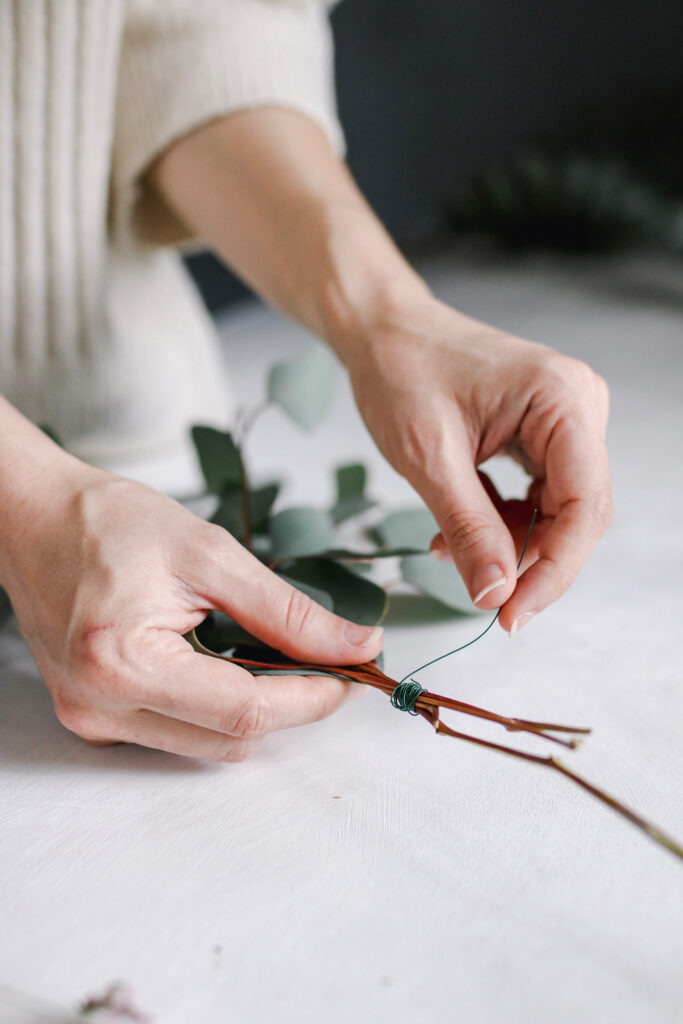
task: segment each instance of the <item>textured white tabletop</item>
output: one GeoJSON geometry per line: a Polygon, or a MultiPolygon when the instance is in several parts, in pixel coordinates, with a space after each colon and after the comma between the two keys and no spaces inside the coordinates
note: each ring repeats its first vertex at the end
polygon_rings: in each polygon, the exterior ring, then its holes
{"type": "MultiPolygon", "coordinates": [[[[434,735],[424,721],[399,714],[375,691],[321,724],[270,736],[253,760],[237,765],[209,765],[134,747],[91,749],[61,727],[22,640],[9,628],[0,637],[0,981],[32,996],[29,1001],[0,987],[1,1024],[66,1023],[70,1006],[122,978],[157,1024],[348,1024],[437,1022],[556,1024],[679,1024],[683,1019],[683,871],[679,862],[580,790],[542,769],[434,735]]],[[[683,692],[681,686],[682,588],[683,285],[679,267],[633,258],[572,263],[536,258],[510,264],[464,251],[423,264],[436,293],[470,313],[589,360],[612,385],[613,411],[609,438],[615,485],[616,522],[571,593],[511,642],[496,628],[483,642],[426,673],[430,688],[512,714],[591,725],[596,732],[569,762],[680,838],[683,834],[683,692]]],[[[257,474],[277,471],[293,481],[284,499],[324,501],[331,495],[330,465],[359,456],[371,466],[371,490],[389,505],[411,503],[410,491],[374,452],[342,379],[334,412],[318,433],[305,437],[275,413],[262,419],[250,443],[257,474]]],[[[256,306],[245,306],[220,325],[241,398],[258,398],[269,362],[308,343],[303,333],[256,306]]],[[[397,596],[386,626],[386,670],[396,675],[472,636],[480,621],[433,613],[414,623],[415,601],[397,596]]],[[[157,472],[173,490],[185,485],[181,466],[157,472]]]]}

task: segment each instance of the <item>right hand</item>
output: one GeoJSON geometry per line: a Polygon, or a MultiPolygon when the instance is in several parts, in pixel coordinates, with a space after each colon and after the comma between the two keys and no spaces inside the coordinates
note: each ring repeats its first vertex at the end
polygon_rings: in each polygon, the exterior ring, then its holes
{"type": "Polygon", "coordinates": [[[381,630],[355,625],[327,611],[268,570],[223,529],[203,521],[172,500],[144,486],[90,468],[60,453],[68,471],[45,499],[46,482],[35,480],[36,503],[24,494],[20,509],[25,521],[14,531],[12,548],[2,550],[3,582],[9,592],[20,628],[53,697],[56,713],[64,726],[91,742],[131,742],[179,754],[221,761],[240,761],[252,754],[265,733],[322,719],[368,688],[336,678],[292,675],[255,677],[241,667],[196,653],[182,637],[203,620],[209,608],[223,611],[268,644],[295,660],[343,666],[375,659],[381,647],[381,630]]]}

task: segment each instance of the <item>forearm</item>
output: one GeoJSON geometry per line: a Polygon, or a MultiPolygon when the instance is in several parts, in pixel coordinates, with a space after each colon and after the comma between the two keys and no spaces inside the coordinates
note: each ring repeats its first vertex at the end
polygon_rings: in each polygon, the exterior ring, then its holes
{"type": "Polygon", "coordinates": [[[426,286],[405,261],[361,195],[344,164],[334,154],[322,130],[306,117],[283,109],[258,109],[217,120],[173,145],[152,169],[152,180],[165,199],[196,232],[266,300],[329,342],[344,359],[349,347],[372,330],[373,325],[416,297],[427,294],[426,286]]]}
{"type": "Polygon", "coordinates": [[[0,451],[0,584],[9,586],[16,554],[39,516],[51,516],[65,498],[71,484],[87,471],[87,467],[61,449],[40,430],[23,416],[0,395],[0,435],[4,439],[0,451]]]}

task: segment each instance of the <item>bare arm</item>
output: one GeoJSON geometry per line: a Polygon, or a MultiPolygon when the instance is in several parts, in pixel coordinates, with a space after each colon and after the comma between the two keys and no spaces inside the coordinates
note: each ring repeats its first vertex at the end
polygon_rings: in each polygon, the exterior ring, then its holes
{"type": "Polygon", "coordinates": [[[566,590],[585,562],[611,518],[610,482],[604,439],[608,410],[607,386],[587,365],[473,320],[437,301],[403,258],[362,197],[344,164],[335,156],[320,128],[296,112],[266,107],[216,120],[172,145],[151,171],[151,181],[177,213],[272,304],[329,342],[348,368],[359,407],[382,452],[428,502],[443,532],[434,542],[435,553],[455,560],[476,602],[483,608],[503,607],[500,623],[512,633],[566,590]],[[528,502],[504,501],[476,467],[499,450],[511,454],[525,466],[531,476],[528,502]],[[516,555],[534,503],[544,514],[529,555],[534,564],[516,584],[516,555]]]}

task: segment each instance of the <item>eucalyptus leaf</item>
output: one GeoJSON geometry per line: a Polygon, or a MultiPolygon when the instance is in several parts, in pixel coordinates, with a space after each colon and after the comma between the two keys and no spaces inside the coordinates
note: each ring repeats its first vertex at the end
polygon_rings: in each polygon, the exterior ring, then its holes
{"type": "Polygon", "coordinates": [[[373,500],[365,497],[362,497],[345,499],[338,503],[332,508],[331,513],[334,523],[339,524],[363,513],[374,507],[377,503],[373,500]]]}
{"type": "Polygon", "coordinates": [[[365,490],[367,474],[364,465],[356,463],[339,466],[336,470],[336,500],[331,512],[334,523],[338,524],[362,513],[375,506],[376,502],[365,495],[365,490]]]}
{"type": "Polygon", "coordinates": [[[303,354],[285,362],[278,363],[271,368],[268,379],[268,393],[270,400],[274,402],[302,429],[309,431],[315,428],[322,420],[330,408],[335,382],[335,361],[329,351],[321,345],[315,345],[303,354]]]}
{"type": "Polygon", "coordinates": [[[367,474],[365,466],[359,463],[354,463],[338,466],[335,472],[337,491],[337,503],[347,499],[360,497],[364,495],[366,486],[367,474]]]}
{"type": "Polygon", "coordinates": [[[241,484],[243,469],[241,453],[231,434],[208,426],[197,425],[192,427],[191,434],[208,492],[217,495],[227,493],[241,484]]]}
{"type": "Polygon", "coordinates": [[[271,558],[275,561],[319,553],[332,547],[334,543],[334,531],[330,514],[316,508],[296,507],[279,511],[270,519],[269,530],[272,545],[271,558]]]}
{"type": "MultiPolygon", "coordinates": [[[[236,486],[225,493],[211,519],[211,522],[221,526],[227,530],[237,539],[242,542],[245,536],[242,495],[241,488],[236,486]]],[[[262,532],[266,527],[270,510],[276,499],[280,489],[280,483],[271,483],[249,491],[249,504],[251,528],[252,534],[262,532]]]]}
{"type": "Polygon", "coordinates": [[[400,571],[403,579],[424,593],[436,599],[445,605],[463,613],[476,614],[480,611],[472,602],[462,578],[453,564],[435,559],[428,554],[406,556],[400,563],[400,571]]]}
{"type": "Polygon", "coordinates": [[[386,611],[388,599],[385,591],[375,583],[361,577],[339,564],[327,558],[305,558],[287,565],[287,575],[291,581],[297,580],[326,592],[332,599],[334,612],[342,617],[364,625],[375,625],[380,622],[386,611]]]}
{"type": "Polygon", "coordinates": [[[254,646],[261,646],[261,642],[247,631],[238,623],[220,611],[212,611],[196,630],[197,637],[204,646],[216,653],[221,653],[238,645],[247,644],[254,646]]]}
{"type": "Polygon", "coordinates": [[[425,551],[429,549],[430,543],[435,534],[439,532],[439,527],[434,518],[426,507],[397,510],[389,514],[384,520],[373,529],[372,534],[383,547],[390,548],[408,547],[425,551]]]}

